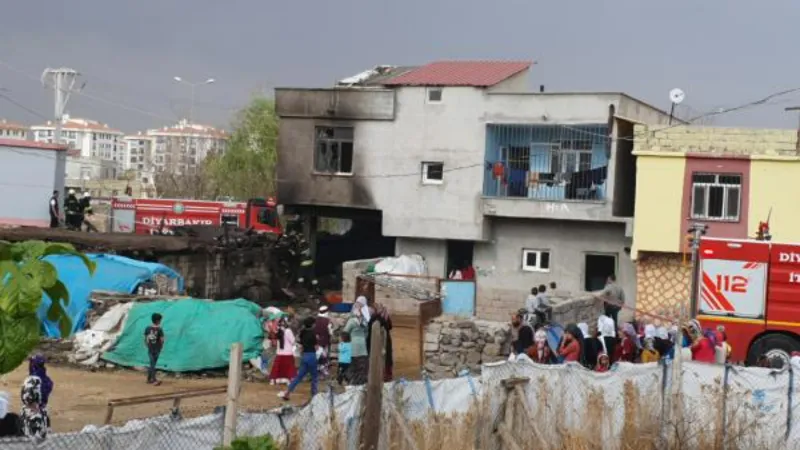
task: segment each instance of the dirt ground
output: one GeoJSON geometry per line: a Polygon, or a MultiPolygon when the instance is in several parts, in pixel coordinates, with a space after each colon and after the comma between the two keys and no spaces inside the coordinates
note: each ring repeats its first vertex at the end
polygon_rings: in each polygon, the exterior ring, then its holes
{"type": "MultiPolygon", "coordinates": [[[[54,431],[78,431],[88,424],[102,425],[105,419],[107,402],[114,399],[226,386],[228,382],[223,378],[196,379],[165,377],[161,386],[146,385],[144,373],[128,370],[93,372],[71,368],[48,366],[48,373],[56,385],[49,403],[49,410],[54,431]]],[[[419,338],[416,329],[396,328],[393,333],[395,368],[395,377],[418,378],[420,374],[419,355],[419,338]]],[[[276,395],[282,388],[270,385],[266,382],[245,382],[240,402],[243,409],[260,410],[279,406],[283,403],[276,395]]],[[[112,424],[120,425],[131,419],[150,417],[169,413],[172,407],[171,401],[115,408],[112,424]]],[[[210,413],[215,407],[225,405],[225,394],[182,400],[181,409],[184,416],[196,416],[210,413]]],[[[27,375],[27,364],[0,379],[0,389],[9,393],[12,400],[12,410],[19,410],[19,390],[24,379],[27,375]]],[[[293,404],[302,404],[308,400],[310,386],[308,382],[303,382],[291,399],[293,404]]],[[[327,389],[326,384],[322,382],[319,390],[327,389]]]]}

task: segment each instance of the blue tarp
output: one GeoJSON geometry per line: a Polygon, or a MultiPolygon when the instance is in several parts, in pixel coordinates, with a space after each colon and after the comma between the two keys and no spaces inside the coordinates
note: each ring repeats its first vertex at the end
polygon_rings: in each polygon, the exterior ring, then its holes
{"type": "MultiPolygon", "coordinates": [[[[123,293],[134,293],[140,284],[149,280],[156,274],[163,274],[178,281],[178,289],[183,292],[184,282],[179,273],[162,264],[144,262],[116,255],[98,254],[88,254],[88,258],[96,263],[95,275],[91,275],[78,257],[63,255],[48,256],[44,259],[54,265],[61,281],[66,286],[69,293],[70,302],[66,310],[72,322],[72,334],[84,328],[86,313],[91,306],[90,299],[91,292],[97,290],[111,291],[123,293]]],[[[58,325],[46,319],[48,309],[52,301],[45,293],[38,313],[46,336],[56,338],[62,337],[58,325]]]]}

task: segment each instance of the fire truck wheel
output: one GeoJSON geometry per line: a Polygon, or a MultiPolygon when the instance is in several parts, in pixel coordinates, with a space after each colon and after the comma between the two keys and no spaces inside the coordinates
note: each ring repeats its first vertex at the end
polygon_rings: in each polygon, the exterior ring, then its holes
{"type": "Polygon", "coordinates": [[[775,333],[763,336],[756,340],[751,347],[747,359],[747,365],[751,366],[756,364],[758,360],[761,356],[767,356],[767,358],[779,358],[785,363],[790,362],[790,356],[793,351],[800,351],[800,343],[797,338],[782,334],[775,333]]]}

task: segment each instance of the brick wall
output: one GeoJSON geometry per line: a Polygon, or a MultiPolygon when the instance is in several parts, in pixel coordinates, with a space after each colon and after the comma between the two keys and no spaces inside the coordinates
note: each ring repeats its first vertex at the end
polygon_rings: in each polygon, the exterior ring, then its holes
{"type": "Polygon", "coordinates": [[[688,302],[691,276],[691,268],[689,264],[684,264],[682,255],[671,253],[641,252],[638,257],[637,264],[637,309],[649,313],[673,317],[679,312],[681,302],[688,302]]]}
{"type": "Polygon", "coordinates": [[[724,153],[738,155],[792,156],[798,156],[796,149],[797,135],[796,130],[762,129],[730,128],[686,126],[673,127],[636,125],[634,133],[634,151],[645,151],[683,153],[724,153]]]}

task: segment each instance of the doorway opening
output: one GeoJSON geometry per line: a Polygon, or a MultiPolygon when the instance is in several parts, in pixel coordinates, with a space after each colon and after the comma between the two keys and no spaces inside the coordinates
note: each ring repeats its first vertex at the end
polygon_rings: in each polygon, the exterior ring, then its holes
{"type": "Polygon", "coordinates": [[[462,270],[473,265],[474,241],[447,240],[447,272],[444,277],[449,277],[449,274],[457,270],[462,270]]]}
{"type": "Polygon", "coordinates": [[[587,292],[602,290],[605,286],[608,277],[614,273],[616,276],[617,266],[617,254],[608,254],[590,253],[585,255],[584,288],[587,292]]]}

